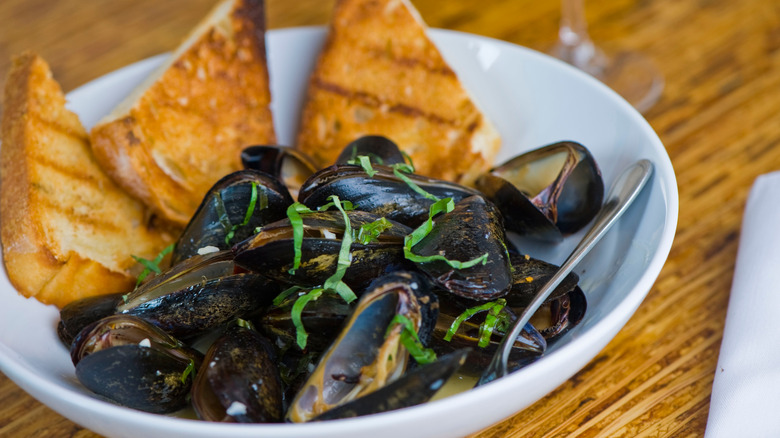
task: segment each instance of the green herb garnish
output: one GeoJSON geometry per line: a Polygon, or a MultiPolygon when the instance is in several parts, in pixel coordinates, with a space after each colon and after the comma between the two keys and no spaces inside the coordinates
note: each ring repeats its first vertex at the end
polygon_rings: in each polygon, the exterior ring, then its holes
{"type": "Polygon", "coordinates": [[[190,359],[189,363],[183,372],[181,377],[181,381],[182,383],[186,383],[186,381],[189,375],[192,374],[194,379],[195,371],[195,363],[193,359],[190,359]]]}
{"type": "Polygon", "coordinates": [[[275,306],[279,306],[291,295],[305,289],[305,288],[298,286],[293,286],[283,291],[276,297],[274,299],[272,303],[275,306]]]}
{"type": "Polygon", "coordinates": [[[440,213],[450,213],[454,208],[454,203],[452,198],[445,198],[435,202],[430,206],[428,219],[404,239],[404,255],[406,259],[418,263],[422,263],[434,261],[442,261],[456,269],[465,269],[476,265],[480,263],[484,264],[487,262],[488,252],[474,259],[464,262],[448,259],[442,255],[420,256],[412,252],[412,247],[424,239],[431,231],[433,227],[433,217],[440,213]]]}
{"type": "MultiPolygon", "coordinates": [[[[131,255],[132,258],[145,267],[145,268],[138,277],[135,287],[137,288],[146,277],[152,272],[159,275],[161,272],[159,265],[167,254],[171,253],[175,247],[175,242],[161,251],[154,260],[147,259],[133,255],[131,255]]],[[[122,298],[126,301],[125,297],[122,298]]]]}
{"type": "Polygon", "coordinates": [[[369,177],[373,177],[378,171],[374,170],[371,164],[371,159],[365,155],[361,155],[357,157],[357,164],[361,166],[368,175],[369,177]]]}
{"type": "MultiPolygon", "coordinates": [[[[301,350],[305,348],[308,336],[303,325],[301,318],[302,312],[307,303],[318,298],[326,291],[332,291],[340,295],[349,304],[357,298],[351,288],[342,281],[344,275],[351,262],[350,251],[353,240],[353,233],[349,217],[346,212],[354,208],[349,201],[340,201],[337,196],[332,195],[327,198],[330,202],[318,208],[320,212],[334,206],[342,213],[345,225],[340,249],[337,261],[336,272],[326,279],[321,288],[316,288],[298,297],[293,305],[291,313],[292,322],[296,329],[296,340],[301,350]]],[[[293,226],[293,232],[295,251],[295,256],[293,267],[290,271],[291,275],[300,266],[301,248],[303,237],[303,228],[301,214],[314,213],[308,207],[296,202],[288,208],[287,214],[293,226]]],[[[284,291],[274,299],[274,304],[278,305],[292,294],[301,290],[301,288],[292,287],[284,291]]]]}
{"type": "Polygon", "coordinates": [[[492,334],[495,329],[506,330],[510,322],[509,315],[501,311],[506,307],[507,303],[505,299],[501,298],[481,305],[469,308],[459,315],[453,322],[444,337],[444,340],[449,342],[454,336],[462,323],[476,314],[484,311],[488,312],[484,322],[480,325],[478,346],[484,348],[489,345],[492,334]]]}
{"type": "Polygon", "coordinates": [[[391,166],[393,170],[394,175],[405,182],[412,190],[430,200],[435,201],[439,201],[439,198],[429,193],[420,187],[404,173],[412,174],[414,172],[414,168],[411,164],[397,163],[391,166]]]}
{"type": "Polygon", "coordinates": [[[411,156],[402,150],[399,150],[402,155],[407,162],[408,160],[408,164],[411,169],[411,172],[415,172],[415,167],[413,164],[413,162],[411,156]]]}
{"type": "Polygon", "coordinates": [[[240,327],[254,331],[257,331],[254,325],[251,321],[242,319],[243,318],[236,318],[236,324],[240,327]]]}
{"type": "Polygon", "coordinates": [[[365,245],[377,240],[380,234],[393,226],[386,218],[383,217],[370,223],[364,224],[359,228],[355,240],[359,243],[365,245]]]}
{"type": "MultiPolygon", "coordinates": [[[[248,224],[256,208],[258,199],[258,190],[256,182],[252,181],[251,194],[249,205],[242,223],[237,225],[233,225],[229,227],[225,240],[225,244],[229,245],[231,240],[234,236],[237,229],[248,224]]],[[[258,211],[262,210],[267,207],[268,200],[265,192],[261,192],[260,203],[258,211]]],[[[225,220],[230,223],[226,213],[225,214],[225,220]]],[[[220,218],[220,222],[224,223],[220,218]]],[[[223,209],[224,211],[224,204],[223,209]]]]}
{"type": "Polygon", "coordinates": [[[305,349],[307,342],[308,335],[303,325],[302,318],[302,313],[304,308],[310,301],[317,300],[323,293],[326,290],[322,288],[316,288],[300,296],[293,305],[291,313],[291,317],[293,324],[296,329],[296,341],[301,350],[305,349]]]}
{"type": "Polygon", "coordinates": [[[291,223],[293,231],[294,256],[293,267],[288,271],[290,275],[294,275],[296,270],[300,267],[301,257],[301,249],[303,238],[303,222],[300,214],[313,213],[315,212],[299,202],[295,202],[289,206],[286,213],[291,223]]]}
{"type": "MultiPolygon", "coordinates": [[[[338,210],[342,213],[345,224],[345,228],[342,239],[342,242],[338,256],[336,272],[327,279],[323,284],[323,288],[335,291],[349,304],[357,298],[353,291],[342,280],[345,273],[351,262],[350,249],[353,241],[352,230],[349,217],[343,207],[341,202],[337,196],[331,194],[327,199],[332,201],[338,210]]],[[[351,207],[351,203],[344,201],[346,203],[351,207]]]]}
{"type": "Polygon", "coordinates": [[[396,324],[401,325],[400,341],[417,363],[424,364],[430,363],[436,361],[436,354],[432,349],[424,347],[422,344],[411,320],[400,314],[396,314],[390,323],[384,336],[387,337],[396,324]]]}

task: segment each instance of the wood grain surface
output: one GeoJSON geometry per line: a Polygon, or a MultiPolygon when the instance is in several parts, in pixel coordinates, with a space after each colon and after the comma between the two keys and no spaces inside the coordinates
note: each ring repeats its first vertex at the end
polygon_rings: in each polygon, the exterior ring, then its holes
{"type": "MultiPolygon", "coordinates": [[[[704,435],[712,383],[723,330],[744,205],[751,184],[758,175],[780,168],[780,2],[763,0],[594,0],[585,2],[592,38],[603,45],[640,50],[656,61],[667,80],[662,100],[645,115],[667,148],[677,174],[680,193],[680,213],[677,235],[668,261],[646,299],[618,336],[580,372],[539,402],[475,436],[480,437],[680,437],[704,435]]],[[[210,8],[213,1],[93,0],[3,0],[0,4],[0,72],[6,72],[11,54],[34,49],[50,62],[56,77],[66,91],[125,65],[171,49],[210,8]]],[[[489,36],[538,49],[548,48],[556,35],[560,10],[557,1],[513,0],[413,0],[430,27],[447,28],[489,36]]],[[[96,437],[33,400],[0,374],[0,437],[96,437]]],[[[268,0],[268,22],[270,28],[327,23],[333,1],[316,0],[268,0]]]]}

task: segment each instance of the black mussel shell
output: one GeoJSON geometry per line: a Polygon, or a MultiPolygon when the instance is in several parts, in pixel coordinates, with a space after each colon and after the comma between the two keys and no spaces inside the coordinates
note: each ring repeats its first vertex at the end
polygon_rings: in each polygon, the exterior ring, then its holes
{"type": "MultiPolygon", "coordinates": [[[[528,306],[538,292],[559,270],[559,266],[525,255],[511,255],[513,283],[511,291],[505,298],[510,307],[521,308],[528,306]]],[[[548,302],[565,295],[577,286],[579,279],[577,273],[571,272],[562,281],[550,295],[546,301],[548,302]]]]}
{"type": "Polygon", "coordinates": [[[76,376],[83,385],[92,391],[121,405],[153,413],[170,413],[186,406],[194,371],[202,362],[202,354],[187,347],[158,328],[138,318],[122,315],[112,315],[88,326],[75,338],[71,350],[71,356],[76,367],[76,376]]]}
{"type": "Polygon", "coordinates": [[[209,191],[180,237],[172,254],[171,264],[175,265],[188,258],[201,253],[205,248],[222,250],[230,248],[234,243],[245,239],[253,234],[257,228],[269,223],[286,217],[286,209],[293,201],[286,187],[279,181],[266,174],[253,170],[243,170],[228,175],[219,180],[209,191]],[[256,198],[252,205],[253,183],[256,187],[256,198]],[[246,223],[244,223],[249,210],[251,214],[246,223]]]}
{"type": "Polygon", "coordinates": [[[116,312],[116,307],[122,299],[122,293],[117,293],[113,294],[101,295],[83,298],[72,302],[61,309],[60,314],[60,319],[57,330],[58,336],[61,341],[66,347],[70,348],[73,340],[84,327],[116,312]]]}
{"type": "Polygon", "coordinates": [[[368,156],[372,164],[386,165],[389,166],[393,164],[405,163],[405,158],[398,147],[396,143],[383,136],[377,135],[367,135],[359,138],[348,144],[337,158],[335,164],[357,164],[353,162],[361,155],[368,156]]]}
{"type": "MultiPolygon", "coordinates": [[[[445,336],[457,317],[469,309],[484,303],[454,298],[451,294],[440,294],[440,310],[435,329],[431,339],[430,345],[437,355],[443,355],[465,348],[471,349],[468,360],[462,371],[465,375],[478,376],[487,367],[505,334],[499,325],[491,335],[488,345],[484,347],[479,346],[480,334],[480,326],[484,323],[487,311],[482,311],[475,314],[461,323],[450,341],[445,340],[445,336]]],[[[508,359],[508,365],[511,372],[536,360],[545,352],[547,345],[546,338],[530,323],[524,327],[513,346],[508,359]]],[[[504,307],[500,312],[512,321],[516,320],[517,316],[509,307],[504,307]]]]}
{"type": "Polygon", "coordinates": [[[251,423],[267,423],[283,421],[283,390],[275,355],[270,341],[255,331],[235,325],[230,327],[211,346],[196,377],[192,390],[192,401],[199,418],[207,421],[251,423]]]}
{"type": "Polygon", "coordinates": [[[487,261],[467,268],[457,269],[440,260],[420,263],[419,268],[429,276],[437,286],[461,297],[484,301],[502,297],[508,293],[512,284],[512,276],[510,262],[504,242],[506,238],[501,217],[496,207],[479,195],[465,199],[456,205],[452,211],[437,217],[431,232],[411,249],[413,253],[420,256],[442,255],[449,260],[465,262],[475,259],[487,254],[487,261]]]}
{"type": "Polygon", "coordinates": [[[252,169],[269,174],[285,184],[295,199],[301,186],[318,168],[312,158],[300,151],[290,147],[274,145],[258,145],[245,148],[240,155],[244,168],[252,169]]]}
{"type": "MultiPolygon", "coordinates": [[[[301,313],[301,322],[306,329],[308,334],[306,348],[307,352],[321,352],[328,347],[342,329],[344,323],[354,307],[354,304],[346,303],[343,298],[335,294],[324,294],[316,300],[309,302],[301,313]]],[[[297,347],[296,338],[296,328],[292,320],[292,307],[296,301],[294,296],[279,305],[268,307],[258,319],[259,328],[270,337],[277,340],[277,344],[284,348],[297,347]]]]}
{"type": "MultiPolygon", "coordinates": [[[[382,217],[399,222],[411,227],[417,227],[428,218],[429,209],[434,201],[413,190],[410,185],[394,174],[393,169],[386,166],[374,165],[375,174],[370,178],[362,167],[353,165],[335,165],[321,170],[315,174],[303,185],[299,194],[299,201],[312,209],[328,203],[328,196],[335,195],[340,199],[351,201],[356,209],[373,213],[382,217]]],[[[451,182],[429,178],[414,174],[407,174],[408,178],[421,188],[439,199],[450,197],[456,202],[473,195],[481,194],[470,188],[451,182]]]]}
{"type": "Polygon", "coordinates": [[[418,405],[429,401],[455,372],[465,363],[469,350],[460,350],[439,358],[437,361],[420,366],[408,372],[404,376],[380,389],[350,402],[327,411],[316,417],[311,421],[320,421],[354,417],[384,412],[418,405]]]}
{"type": "MultiPolygon", "coordinates": [[[[539,327],[539,331],[547,341],[549,346],[556,341],[564,334],[580,323],[583,318],[587,308],[587,300],[585,295],[581,288],[576,287],[568,293],[562,296],[547,302],[535,313],[531,320],[535,325],[539,327]]],[[[519,312],[522,309],[514,309],[519,312]]]]}
{"type": "Polygon", "coordinates": [[[258,274],[237,271],[232,259],[232,251],[223,251],[217,253],[192,257],[141,286],[126,297],[116,309],[120,313],[142,317],[177,337],[190,338],[223,325],[238,317],[248,318],[261,308],[271,303],[280,291],[280,285],[258,274]]]}
{"type": "Polygon", "coordinates": [[[438,315],[438,301],[424,278],[414,272],[395,272],[375,280],[362,296],[344,328],[328,350],[323,354],[317,366],[288,409],[287,419],[294,422],[307,421],[330,409],[372,392],[397,379],[404,373],[409,360],[408,352],[401,342],[402,326],[393,322],[398,314],[410,321],[423,343],[427,342],[428,334],[438,315]]]}
{"type": "Polygon", "coordinates": [[[120,405],[152,413],[172,413],[187,406],[187,398],[191,384],[191,377],[182,378],[189,363],[156,350],[135,345],[124,345],[100,351],[84,358],[76,367],[76,376],[86,388],[120,405]]]}
{"type": "MultiPolygon", "coordinates": [[[[327,211],[302,215],[304,234],[301,250],[301,266],[291,275],[294,258],[293,228],[288,218],[268,225],[259,233],[234,247],[236,264],[251,271],[262,273],[266,276],[281,281],[285,281],[305,287],[315,287],[323,284],[325,280],[337,271],[337,262],[345,226],[343,215],[338,211],[327,211]]],[[[403,255],[403,238],[413,230],[395,221],[390,221],[392,226],[381,233],[378,240],[365,244],[354,242],[351,247],[351,262],[342,280],[356,291],[364,288],[374,279],[386,273],[405,268],[409,266],[403,255]]],[[[363,225],[379,220],[379,216],[359,211],[347,211],[352,229],[357,230],[363,225]]]]}
{"type": "Polygon", "coordinates": [[[487,174],[480,176],[475,183],[476,188],[481,191],[498,206],[505,218],[507,229],[520,234],[545,240],[559,241],[562,235],[576,232],[593,219],[601,207],[604,194],[604,186],[600,171],[591,153],[581,144],[569,141],[563,141],[534,150],[516,157],[493,169],[487,174]]]}

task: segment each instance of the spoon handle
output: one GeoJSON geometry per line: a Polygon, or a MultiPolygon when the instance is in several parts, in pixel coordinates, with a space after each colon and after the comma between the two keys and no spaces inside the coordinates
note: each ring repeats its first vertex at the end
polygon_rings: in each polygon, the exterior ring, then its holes
{"type": "Polygon", "coordinates": [[[553,277],[538,291],[535,297],[514,323],[511,330],[504,336],[490,363],[483,373],[477,385],[478,386],[504,376],[509,372],[507,362],[513,343],[531,317],[552,292],[613,225],[627,208],[636,198],[652,174],[653,164],[648,160],[643,159],[635,163],[625,170],[612,185],[605,202],[595,220],[592,227],[575,248],[553,277]]]}

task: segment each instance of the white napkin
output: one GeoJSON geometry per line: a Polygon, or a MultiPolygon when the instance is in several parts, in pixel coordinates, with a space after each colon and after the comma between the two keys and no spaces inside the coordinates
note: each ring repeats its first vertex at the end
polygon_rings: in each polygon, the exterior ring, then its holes
{"type": "Polygon", "coordinates": [[[714,381],[705,438],[734,437],[780,437],[780,171],[758,177],[751,190],[744,215],[736,266],[727,313],[725,328],[714,381]]]}

